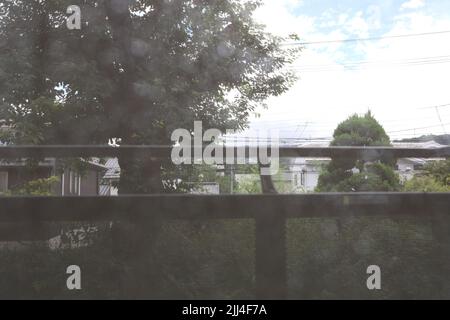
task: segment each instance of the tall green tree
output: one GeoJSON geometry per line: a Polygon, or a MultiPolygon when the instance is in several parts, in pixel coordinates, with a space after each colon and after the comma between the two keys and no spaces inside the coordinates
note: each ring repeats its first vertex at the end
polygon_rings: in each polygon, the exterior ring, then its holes
{"type": "MultiPolygon", "coordinates": [[[[400,187],[398,175],[394,171],[395,159],[385,157],[373,162],[369,162],[362,159],[358,159],[350,157],[332,159],[320,175],[318,185],[316,190],[320,192],[385,191],[398,191],[400,187]]],[[[339,124],[334,133],[331,146],[390,146],[390,140],[384,129],[377,121],[370,111],[363,116],[353,115],[343,122],[339,124]]]]}
{"type": "MultiPolygon", "coordinates": [[[[270,96],[279,95],[288,89],[294,79],[293,74],[283,68],[297,57],[298,49],[289,49],[281,45],[286,39],[269,34],[253,20],[253,13],[263,1],[213,0],[3,0],[0,4],[0,118],[8,121],[12,129],[1,136],[2,140],[18,144],[106,144],[110,138],[120,138],[122,144],[146,144],[163,145],[170,144],[171,133],[178,128],[193,129],[194,120],[201,120],[204,128],[232,129],[239,130],[247,125],[248,116],[270,96]],[[69,30],[66,25],[66,9],[71,5],[78,5],[81,10],[81,30],[69,30]]],[[[129,298],[133,296],[143,297],[145,290],[156,292],[166,270],[157,266],[155,238],[161,228],[158,223],[129,225],[123,223],[114,228],[112,237],[120,240],[114,247],[114,256],[123,261],[120,291],[129,298]]],[[[120,156],[121,176],[119,186],[119,193],[158,193],[164,191],[162,179],[169,164],[151,159],[137,159],[130,155],[120,156]]],[[[169,242],[163,251],[175,248],[176,244],[169,242]]],[[[187,252],[182,252],[181,261],[189,261],[187,252]]],[[[185,274],[189,267],[187,262],[180,268],[185,274]]],[[[202,258],[192,255],[193,260],[202,258]]]]}
{"type": "MultiPolygon", "coordinates": [[[[443,247],[435,240],[428,225],[421,220],[405,217],[367,217],[355,215],[336,219],[336,224],[331,221],[311,221],[303,226],[291,226],[295,232],[301,234],[298,230],[302,228],[311,232],[308,236],[311,246],[302,253],[301,263],[304,263],[303,269],[306,289],[316,293],[316,297],[333,298],[329,288],[341,294],[360,298],[368,294],[368,298],[395,297],[409,298],[424,296],[443,297],[448,296],[448,254],[441,254],[449,249],[443,247]],[[377,293],[368,291],[364,284],[368,278],[355,276],[364,274],[367,266],[373,264],[379,265],[382,269],[384,285],[377,293]],[[314,231],[314,223],[320,226],[318,231],[314,231]]],[[[395,160],[386,157],[374,162],[369,162],[353,158],[342,159],[338,158],[331,161],[319,178],[318,191],[333,192],[384,191],[402,191],[398,176],[394,171],[395,160]]],[[[334,133],[333,146],[390,146],[389,137],[370,112],[363,116],[353,115],[339,125],[334,133]]],[[[443,186],[438,184],[434,179],[426,177],[408,182],[404,190],[413,191],[433,191],[442,190],[443,186]]],[[[298,244],[294,243],[290,246],[300,248],[298,244]]]]}
{"type": "MultiPolygon", "coordinates": [[[[249,114],[269,96],[278,95],[287,90],[294,79],[293,74],[282,68],[297,56],[298,49],[286,49],[280,45],[285,39],[271,35],[253,20],[252,14],[262,1],[212,0],[25,0],[6,0],[1,3],[0,34],[0,113],[15,129],[10,141],[16,143],[51,144],[106,144],[110,138],[120,138],[123,144],[170,144],[170,133],[177,128],[192,129],[194,120],[202,120],[204,128],[241,129],[246,126],[249,114]],[[78,5],[81,9],[81,30],[69,30],[66,26],[66,10],[69,5],[78,5]]],[[[123,157],[120,160],[122,175],[119,188],[121,193],[150,193],[162,191],[161,162],[123,157]]]]}

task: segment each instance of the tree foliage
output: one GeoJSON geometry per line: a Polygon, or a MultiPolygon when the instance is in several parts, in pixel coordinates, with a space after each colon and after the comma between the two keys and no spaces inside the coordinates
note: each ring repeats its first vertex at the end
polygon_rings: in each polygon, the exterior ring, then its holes
{"type": "Polygon", "coordinates": [[[53,177],[37,179],[25,183],[17,188],[11,190],[10,194],[13,195],[42,196],[50,196],[54,194],[54,188],[56,184],[60,181],[58,177],[52,176],[53,177]]]}
{"type": "MultiPolygon", "coordinates": [[[[398,191],[400,187],[399,179],[392,168],[396,160],[387,157],[383,157],[379,160],[374,162],[370,162],[350,157],[333,159],[324,169],[319,178],[318,186],[316,190],[322,192],[340,192],[363,191],[398,191]]],[[[390,139],[381,125],[380,125],[369,111],[363,116],[353,115],[343,122],[339,124],[334,133],[331,146],[390,146],[390,139]]]]}
{"type": "MultiPolygon", "coordinates": [[[[168,144],[173,130],[177,128],[192,129],[194,120],[202,120],[204,128],[241,129],[246,126],[249,114],[269,96],[278,95],[287,90],[294,79],[293,74],[282,68],[296,57],[298,49],[285,49],[280,45],[285,39],[264,32],[264,27],[254,22],[252,14],[261,1],[212,0],[76,0],[55,0],[39,1],[7,0],[2,3],[3,14],[0,23],[0,118],[7,119],[16,130],[10,141],[16,143],[53,144],[105,144],[111,138],[120,138],[123,144],[168,144]],[[70,5],[80,5],[82,24],[81,30],[67,30],[65,9],[70,5]]],[[[128,158],[120,158],[123,175],[120,186],[123,192],[157,192],[161,190],[160,164],[128,158]]]]}
{"type": "Polygon", "coordinates": [[[450,187],[450,159],[446,159],[445,161],[434,161],[427,164],[424,169],[426,175],[433,177],[437,182],[444,186],[449,187],[450,187]]]}
{"type": "MultiPolygon", "coordinates": [[[[291,225],[291,232],[301,233],[299,228],[304,228],[307,239],[303,245],[305,250],[298,254],[293,254],[292,264],[302,271],[297,280],[303,287],[299,285],[295,291],[304,298],[396,298],[447,297],[450,292],[448,286],[443,284],[448,283],[448,256],[434,237],[431,227],[416,218],[368,217],[349,216],[335,220],[313,219],[303,224],[291,225]],[[383,271],[383,282],[382,289],[376,292],[369,292],[365,284],[366,277],[365,270],[371,264],[379,265],[383,271]],[[300,279],[306,279],[302,284],[300,279]]],[[[340,159],[333,159],[324,170],[319,179],[318,191],[336,191],[340,192],[357,191],[408,191],[445,191],[444,186],[431,176],[416,177],[401,186],[393,167],[396,159],[384,158],[375,162],[367,162],[360,159],[340,159]]],[[[333,146],[390,146],[389,138],[380,124],[369,113],[361,117],[354,115],[339,125],[334,134],[333,146]]],[[[445,176],[438,170],[433,170],[437,165],[430,165],[430,169],[441,178],[445,176]]],[[[293,244],[292,249],[299,253],[300,244],[293,244]]],[[[446,219],[440,223],[449,223],[446,219]]],[[[442,168],[441,162],[437,167],[442,168]]]]}
{"type": "Polygon", "coordinates": [[[436,180],[432,177],[428,176],[416,176],[410,180],[405,183],[404,188],[405,192],[450,192],[450,186],[443,185],[436,180]]]}
{"type": "Polygon", "coordinates": [[[414,176],[411,180],[407,181],[404,186],[405,191],[416,192],[450,192],[450,160],[446,159],[448,160],[442,161],[434,161],[429,163],[425,165],[423,172],[419,175],[414,176]]]}

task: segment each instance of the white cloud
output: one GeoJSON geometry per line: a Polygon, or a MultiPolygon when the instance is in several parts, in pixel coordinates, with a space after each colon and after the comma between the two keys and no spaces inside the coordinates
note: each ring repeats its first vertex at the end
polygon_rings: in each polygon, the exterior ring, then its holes
{"type": "Polygon", "coordinates": [[[417,9],[423,7],[425,4],[425,0],[409,0],[401,5],[401,9],[417,9]]]}
{"type": "Polygon", "coordinates": [[[257,10],[254,16],[257,21],[266,25],[269,31],[277,35],[281,35],[285,36],[294,32],[309,33],[312,31],[312,27],[315,19],[314,17],[298,16],[293,15],[292,11],[302,5],[302,1],[296,0],[264,0],[264,5],[257,10]]]}
{"type": "MultiPolygon", "coordinates": [[[[387,39],[349,44],[335,43],[308,46],[295,64],[298,68],[300,80],[285,95],[268,99],[269,109],[262,112],[260,118],[252,121],[252,129],[280,129],[284,131],[279,135],[299,138],[320,137],[329,137],[338,123],[354,113],[364,113],[369,107],[393,138],[431,133],[444,133],[435,109],[422,109],[421,107],[450,103],[450,93],[448,89],[450,76],[450,34],[437,34],[428,36],[387,39]],[[348,53],[356,53],[372,63],[362,64],[355,70],[347,70],[339,62],[349,59],[348,53]],[[430,128],[399,132],[395,131],[424,127],[430,128]]],[[[374,29],[380,20],[379,11],[372,9],[371,15],[344,13],[335,16],[335,20],[341,20],[332,32],[324,33],[320,26],[324,21],[317,17],[293,14],[288,5],[289,0],[280,0],[262,9],[262,13],[267,7],[272,14],[266,13],[259,16],[267,25],[270,31],[284,34],[296,31],[305,41],[339,39],[347,38],[354,34],[364,36],[374,29]]],[[[450,19],[430,15],[417,11],[401,14],[393,17],[393,26],[384,36],[418,33],[445,30],[450,30],[450,19]]],[[[439,110],[443,123],[450,123],[450,107],[439,110]]],[[[444,129],[450,133],[450,125],[446,125],[444,129]]]]}
{"type": "Polygon", "coordinates": [[[381,28],[381,24],[382,12],[381,7],[376,5],[372,5],[368,7],[366,11],[368,16],[367,21],[371,29],[375,30],[381,28]]]}
{"type": "Polygon", "coordinates": [[[354,16],[345,26],[345,30],[352,34],[356,34],[360,37],[368,37],[369,33],[369,26],[368,22],[364,19],[362,11],[358,11],[354,16]]]}

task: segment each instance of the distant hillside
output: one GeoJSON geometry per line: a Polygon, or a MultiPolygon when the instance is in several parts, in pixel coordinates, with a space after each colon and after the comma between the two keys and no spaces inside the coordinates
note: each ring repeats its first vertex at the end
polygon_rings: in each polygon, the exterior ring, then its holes
{"type": "Polygon", "coordinates": [[[433,140],[438,143],[444,145],[450,145],[450,134],[447,134],[443,135],[426,135],[414,138],[409,138],[400,140],[396,140],[393,142],[424,142],[433,141],[433,140]]]}

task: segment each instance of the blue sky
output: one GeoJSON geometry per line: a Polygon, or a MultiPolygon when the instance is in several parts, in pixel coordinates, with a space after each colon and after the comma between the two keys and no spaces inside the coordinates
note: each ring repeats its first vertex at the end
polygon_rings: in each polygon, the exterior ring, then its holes
{"type": "Polygon", "coordinates": [[[450,1],[442,0],[411,1],[395,0],[381,0],[377,1],[373,0],[305,0],[301,1],[292,1],[290,8],[293,15],[304,15],[317,17],[327,23],[327,13],[332,13],[337,16],[341,14],[347,14],[352,15],[361,12],[364,18],[369,19],[374,13],[379,15],[381,24],[379,28],[372,29],[373,34],[379,34],[387,30],[392,26],[395,16],[406,12],[417,11],[430,14],[441,18],[450,15],[450,1]]]}
{"type": "MultiPolygon", "coordinates": [[[[315,0],[305,0],[301,1],[290,1],[287,7],[293,16],[301,17],[303,16],[316,18],[315,25],[317,30],[325,34],[330,33],[337,29],[341,29],[344,38],[372,37],[381,36],[388,32],[394,25],[397,18],[406,14],[418,12],[425,13],[437,18],[448,18],[450,11],[450,1],[436,0],[414,0],[410,1],[396,0],[383,0],[379,1],[367,0],[344,0],[340,1],[326,0],[319,1],[315,0]],[[368,22],[367,29],[360,29],[348,23],[352,16],[357,23],[356,19],[368,22]]],[[[362,53],[355,50],[357,45],[350,43],[341,49],[347,59],[361,59],[365,57],[362,53]]],[[[306,41],[322,40],[309,38],[308,34],[304,34],[299,30],[299,35],[306,41]]]]}
{"type": "Polygon", "coordinates": [[[388,37],[377,41],[360,41],[348,43],[331,43],[307,46],[292,68],[297,72],[299,80],[286,94],[268,101],[269,109],[260,111],[261,117],[252,121],[252,132],[243,134],[254,135],[257,130],[281,130],[280,136],[300,138],[329,137],[338,123],[354,113],[364,113],[370,108],[394,139],[410,136],[433,133],[450,133],[450,107],[428,108],[435,105],[450,104],[450,91],[448,87],[450,80],[450,0],[383,0],[379,1],[361,0],[264,0],[264,6],[257,11],[254,18],[266,25],[268,31],[280,35],[297,33],[303,41],[315,41],[375,37],[388,37]],[[433,35],[395,39],[389,37],[430,32],[440,32],[433,35]]]}

